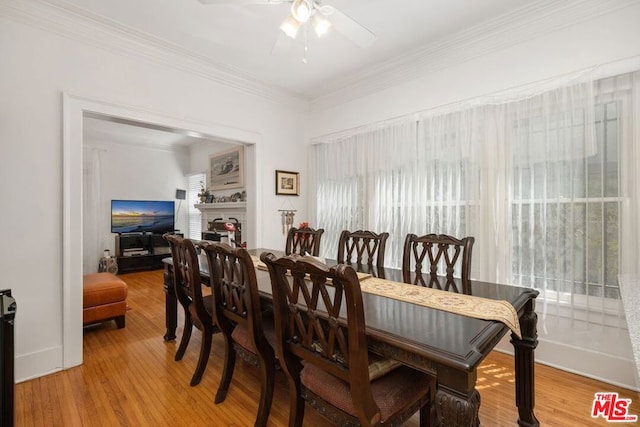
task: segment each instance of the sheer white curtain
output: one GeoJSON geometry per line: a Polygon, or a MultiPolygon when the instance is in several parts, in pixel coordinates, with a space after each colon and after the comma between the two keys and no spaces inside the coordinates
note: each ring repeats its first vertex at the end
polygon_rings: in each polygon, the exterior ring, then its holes
{"type": "MultiPolygon", "coordinates": [[[[370,199],[376,197],[377,191],[386,191],[394,194],[403,183],[386,182],[391,188],[384,189],[372,187],[376,179],[390,171],[401,171],[411,167],[412,159],[415,153],[416,125],[415,120],[408,119],[392,125],[373,129],[362,134],[358,134],[330,144],[322,144],[315,146],[315,164],[317,188],[317,227],[324,228],[322,256],[334,259],[337,255],[339,233],[345,229],[352,230],[365,229],[379,233],[387,230],[394,236],[398,230],[402,229],[404,219],[373,208],[370,199]]],[[[392,237],[388,244],[388,249],[392,254],[398,241],[392,237]]]]}
{"type": "MultiPolygon", "coordinates": [[[[598,141],[607,141],[607,160],[617,154],[619,162],[616,169],[608,168],[609,174],[616,170],[618,171],[618,180],[617,195],[619,199],[619,249],[620,253],[619,264],[620,274],[640,274],[640,251],[638,245],[640,241],[640,170],[638,166],[640,162],[640,71],[598,80],[595,87],[596,97],[596,117],[598,141]]],[[[605,197],[616,196],[615,187],[610,184],[604,187],[605,197]]],[[[612,184],[612,178],[607,180],[612,184]]]]}
{"type": "Polygon", "coordinates": [[[429,111],[317,141],[314,147],[317,190],[317,226],[325,228],[324,256],[334,258],[337,250],[337,237],[342,229],[367,229],[377,232],[388,231],[391,235],[387,250],[388,265],[397,267],[401,264],[402,244],[407,233],[443,233],[461,237],[476,236],[471,275],[477,279],[537,287],[543,291],[542,298],[575,304],[580,299],[588,306],[619,298],[616,277],[617,272],[636,272],[638,263],[638,167],[637,135],[639,103],[637,94],[638,73],[597,81],[579,75],[581,81],[560,81],[519,92],[449,107],[447,112],[429,111]]]}
{"type": "MultiPolygon", "coordinates": [[[[584,293],[588,274],[601,276],[595,263],[588,264],[589,258],[597,259],[606,251],[598,237],[602,235],[603,193],[595,188],[595,183],[601,184],[602,150],[598,148],[595,140],[594,99],[592,82],[559,88],[536,96],[506,104],[501,110],[506,142],[511,152],[508,176],[510,180],[509,191],[511,214],[511,281],[517,285],[535,287],[544,291],[554,291],[554,295],[584,293]]],[[[597,283],[604,283],[600,276],[597,283]]]]}
{"type": "Polygon", "coordinates": [[[478,210],[479,195],[479,146],[473,144],[473,136],[479,123],[476,112],[472,110],[424,119],[411,118],[349,137],[337,142],[315,145],[315,153],[318,188],[317,195],[317,210],[318,226],[326,229],[323,238],[323,256],[336,258],[338,234],[344,229],[352,230],[365,229],[379,233],[385,231],[391,233],[387,245],[387,265],[397,267],[401,265],[404,238],[408,234],[442,233],[458,236],[472,235],[477,229],[474,212],[478,210]]]}
{"type": "Polygon", "coordinates": [[[106,213],[103,211],[109,208],[102,205],[101,166],[102,155],[106,150],[94,147],[85,147],[83,151],[83,270],[83,274],[88,274],[97,272],[100,258],[102,257],[105,247],[110,248],[112,245],[104,246],[105,242],[105,235],[109,230],[104,230],[105,218],[106,213]]]}

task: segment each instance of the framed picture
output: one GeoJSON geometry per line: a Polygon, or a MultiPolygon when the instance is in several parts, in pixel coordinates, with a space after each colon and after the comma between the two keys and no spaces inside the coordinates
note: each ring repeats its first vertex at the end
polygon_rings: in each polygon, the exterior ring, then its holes
{"type": "Polygon", "coordinates": [[[209,158],[209,190],[220,190],[244,187],[244,155],[243,146],[239,146],[230,150],[212,154],[209,158]]]}
{"type": "Polygon", "coordinates": [[[288,171],[276,170],[276,195],[299,195],[299,172],[294,172],[288,171]]]}
{"type": "Polygon", "coordinates": [[[213,203],[214,195],[210,194],[212,195],[207,195],[205,201],[205,203],[213,203]]]}

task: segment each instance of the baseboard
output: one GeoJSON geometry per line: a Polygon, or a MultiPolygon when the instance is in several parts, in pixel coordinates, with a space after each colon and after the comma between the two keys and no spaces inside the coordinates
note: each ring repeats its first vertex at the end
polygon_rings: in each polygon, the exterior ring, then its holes
{"type": "MultiPolygon", "coordinates": [[[[535,351],[535,362],[600,381],[609,384],[635,391],[640,391],[640,382],[637,377],[637,370],[633,359],[613,355],[539,338],[539,343],[535,351]]],[[[495,346],[495,350],[513,355],[513,347],[511,343],[509,333],[495,346]]]]}
{"type": "Polygon", "coordinates": [[[19,383],[46,375],[63,370],[63,357],[62,346],[51,347],[37,352],[24,355],[17,355],[15,358],[15,382],[19,383]]]}

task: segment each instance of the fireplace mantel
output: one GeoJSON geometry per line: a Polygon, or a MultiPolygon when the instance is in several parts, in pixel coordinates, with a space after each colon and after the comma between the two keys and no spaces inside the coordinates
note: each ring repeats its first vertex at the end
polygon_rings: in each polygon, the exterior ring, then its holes
{"type": "Polygon", "coordinates": [[[209,222],[221,217],[224,221],[234,218],[240,223],[246,223],[246,201],[241,202],[212,203],[196,204],[193,206],[201,212],[202,230],[208,230],[209,222]]]}
{"type": "Polygon", "coordinates": [[[194,207],[204,213],[209,212],[246,212],[246,202],[237,202],[215,203],[195,204],[194,207]]]}

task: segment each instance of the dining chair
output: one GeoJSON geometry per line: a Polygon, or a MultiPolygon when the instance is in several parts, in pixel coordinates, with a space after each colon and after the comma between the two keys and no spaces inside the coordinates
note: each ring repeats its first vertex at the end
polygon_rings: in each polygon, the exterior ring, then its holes
{"type": "Polygon", "coordinates": [[[271,279],[276,332],[275,342],[277,354],[289,384],[290,410],[289,426],[301,426],[304,418],[305,402],[336,425],[399,425],[419,410],[421,426],[430,426],[436,381],[433,377],[368,352],[362,295],[356,271],[350,266],[342,264],[330,267],[309,256],[301,257],[294,255],[277,258],[272,253],[263,253],[260,258],[268,267],[271,279]]]}
{"type": "Polygon", "coordinates": [[[471,260],[474,237],[465,237],[461,239],[441,234],[427,234],[420,237],[414,234],[408,234],[404,242],[402,269],[404,282],[432,288],[469,294],[471,293],[470,276],[471,260]],[[426,270],[424,264],[428,265],[428,274],[426,270]],[[458,286],[457,280],[459,280],[461,287],[458,286]],[[455,279],[457,274],[460,279],[455,279]]]}
{"type": "Polygon", "coordinates": [[[315,229],[307,227],[301,228],[292,227],[288,232],[285,247],[285,254],[288,255],[295,253],[302,255],[306,255],[319,256],[321,238],[324,231],[324,229],[315,229]]]}
{"type": "Polygon", "coordinates": [[[174,234],[166,234],[162,236],[169,242],[173,263],[174,274],[173,274],[176,297],[184,309],[184,326],[181,340],[175,356],[176,361],[182,360],[190,340],[193,326],[202,331],[201,347],[196,369],[189,385],[194,386],[200,383],[209,359],[213,334],[220,331],[213,323],[213,295],[203,295],[202,289],[203,285],[200,276],[200,266],[197,251],[193,241],[174,234]]]}
{"type": "Polygon", "coordinates": [[[384,268],[386,243],[390,233],[384,232],[379,234],[369,231],[360,230],[352,232],[344,229],[340,234],[338,246],[337,262],[350,264],[354,262],[359,266],[363,265],[376,266],[379,268],[384,268]]]}
{"type": "Polygon", "coordinates": [[[277,364],[272,344],[274,335],[273,316],[263,316],[258,289],[254,265],[251,257],[245,249],[232,247],[225,243],[201,242],[200,247],[205,251],[209,269],[214,302],[214,318],[224,338],[225,346],[224,366],[218,390],[215,397],[215,403],[220,403],[225,400],[235,367],[236,354],[260,370],[261,392],[255,426],[265,426],[269,416],[274,390],[274,372],[277,364]]]}

